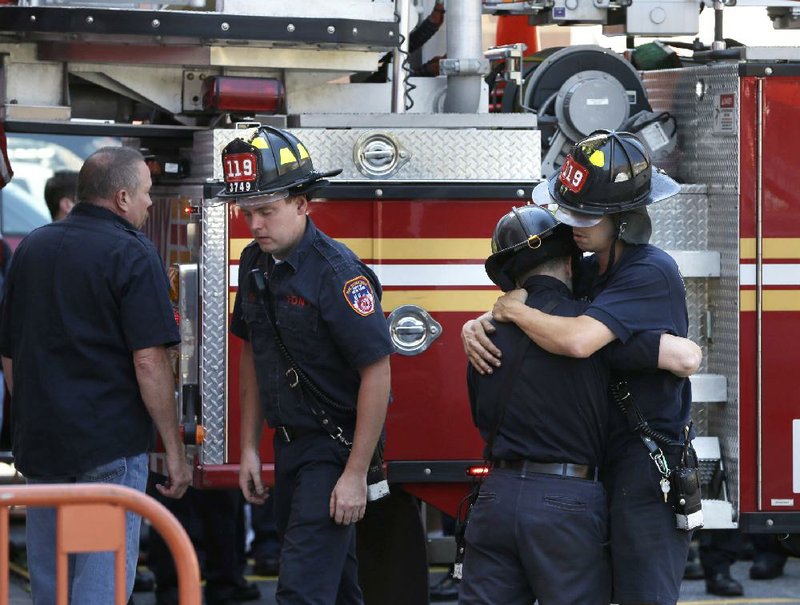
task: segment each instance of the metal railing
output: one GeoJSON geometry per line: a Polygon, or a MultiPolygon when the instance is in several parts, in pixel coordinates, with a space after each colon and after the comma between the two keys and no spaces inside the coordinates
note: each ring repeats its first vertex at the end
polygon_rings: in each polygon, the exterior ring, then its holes
{"type": "Polygon", "coordinates": [[[56,508],[56,605],[68,605],[68,555],[72,553],[111,551],[115,554],[116,605],[126,605],[125,534],[125,512],[133,512],[148,520],[163,538],[174,558],[178,579],[179,601],[180,605],[201,605],[200,571],[194,548],[184,529],[173,515],[157,501],[136,490],[121,486],[105,484],[53,484],[5,487],[0,488],[0,536],[4,537],[0,542],[0,587],[0,605],[9,605],[9,512],[11,507],[19,506],[56,508]]]}

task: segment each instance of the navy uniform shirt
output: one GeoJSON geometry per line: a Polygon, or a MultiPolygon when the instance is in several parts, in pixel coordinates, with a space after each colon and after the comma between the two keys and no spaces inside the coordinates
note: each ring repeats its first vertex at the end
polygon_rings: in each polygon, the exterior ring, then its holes
{"type": "MultiPolygon", "coordinates": [[[[502,426],[487,457],[506,460],[527,459],[542,462],[566,462],[599,466],[606,448],[609,404],[607,391],[610,368],[625,369],[657,367],[660,332],[646,332],[625,346],[615,342],[585,360],[551,354],[531,341],[518,373],[509,378],[520,343],[529,339],[514,324],[497,322],[493,341],[503,352],[504,363],[490,375],[480,375],[468,364],[468,387],[474,418],[483,438],[487,441],[497,424],[504,381],[511,379],[513,383],[502,426]]],[[[549,312],[555,315],[573,317],[582,315],[588,303],[574,300],[567,286],[558,279],[548,276],[532,276],[524,284],[528,293],[527,306],[541,309],[557,301],[549,312]]]]}
{"type": "MultiPolygon", "coordinates": [[[[635,333],[644,330],[658,330],[683,337],[687,337],[688,323],[685,286],[676,263],[665,251],[649,245],[627,245],[625,251],[606,274],[597,277],[597,264],[590,260],[588,275],[593,278],[588,294],[593,301],[585,314],[604,323],[623,344],[635,333]]],[[[666,371],[655,370],[625,374],[632,396],[651,427],[677,440],[690,419],[691,395],[690,381],[666,371]]],[[[615,412],[611,417],[614,442],[629,428],[622,414],[615,412]]]]}
{"type": "Polygon", "coordinates": [[[133,363],[133,350],[178,343],[180,338],[169,299],[169,287],[167,275],[152,243],[128,222],[107,209],[81,202],[64,220],[41,227],[28,235],[17,248],[8,278],[0,338],[0,352],[13,360],[14,388],[12,407],[13,451],[17,467],[28,477],[71,476],[118,458],[143,453],[154,443],[153,425],[141,397],[133,363]]]}
{"type": "MultiPolygon", "coordinates": [[[[342,427],[352,434],[360,377],[359,370],[394,352],[380,302],[381,288],[376,275],[345,246],[318,230],[309,217],[305,232],[298,244],[283,262],[277,263],[253,242],[244,249],[240,261],[238,286],[231,325],[231,333],[252,343],[260,399],[268,424],[273,427],[280,425],[303,429],[319,428],[318,422],[310,413],[299,389],[290,388],[285,372],[288,366],[275,341],[272,326],[249,271],[255,268],[266,272],[270,304],[282,339],[297,364],[321,390],[347,410],[326,409],[342,427]]],[[[309,397],[304,388],[303,397],[309,397]]]]}

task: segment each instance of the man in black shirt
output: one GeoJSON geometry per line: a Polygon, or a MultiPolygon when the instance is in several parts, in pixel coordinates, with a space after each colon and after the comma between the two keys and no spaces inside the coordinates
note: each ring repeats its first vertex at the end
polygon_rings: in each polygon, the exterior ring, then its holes
{"type": "MultiPolygon", "coordinates": [[[[157,487],[165,496],[181,497],[191,479],[177,425],[173,375],[166,348],[180,340],[170,302],[166,273],[152,243],[138,230],[146,219],[150,205],[151,175],[140,153],[132,149],[110,147],[99,150],[87,159],[78,175],[78,203],[66,218],[33,231],[19,245],[9,274],[0,330],[0,351],[8,387],[12,393],[13,449],[16,465],[30,483],[116,483],[144,491],[147,474],[147,452],[154,442],[154,422],[165,446],[168,483],[157,487]]],[[[34,507],[27,512],[26,539],[34,605],[55,601],[55,511],[34,507]]],[[[114,603],[114,557],[112,553],[83,553],[70,555],[69,578],[70,602],[88,605],[114,603]]],[[[127,555],[127,589],[130,596],[136,567],[140,518],[128,512],[126,537],[127,555]]]]}
{"type": "MultiPolygon", "coordinates": [[[[495,603],[527,605],[537,599],[541,605],[602,605],[611,602],[611,572],[607,547],[607,507],[604,489],[597,479],[607,442],[609,405],[607,391],[610,368],[624,370],[662,367],[679,373],[691,373],[699,363],[699,348],[690,341],[658,332],[643,332],[623,346],[617,343],[584,360],[553,355],[532,342],[513,324],[497,323],[494,343],[504,352],[506,362],[492,374],[482,375],[468,366],[468,388],[474,420],[487,444],[485,455],[493,466],[471,511],[466,534],[466,554],[459,603],[472,605],[495,603]]],[[[557,222],[547,210],[534,206],[515,208],[500,220],[492,239],[492,253],[485,265],[490,278],[505,291],[522,286],[528,291],[527,305],[557,315],[578,317],[589,304],[573,300],[570,289],[573,263],[577,254],[570,227],[557,222]]]]}

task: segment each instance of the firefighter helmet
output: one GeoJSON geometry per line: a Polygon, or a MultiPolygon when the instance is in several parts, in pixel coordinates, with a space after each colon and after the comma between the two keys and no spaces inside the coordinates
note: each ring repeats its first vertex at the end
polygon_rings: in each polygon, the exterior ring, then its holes
{"type": "Polygon", "coordinates": [[[276,200],[289,195],[306,194],[327,184],[326,177],[334,176],[340,173],[341,169],[321,173],[315,170],[308,151],[295,135],[287,131],[269,126],[261,126],[249,139],[237,138],[226,145],[222,152],[222,163],[225,187],[217,196],[226,199],[237,199],[276,194],[276,200]]]}
{"type": "Polygon", "coordinates": [[[578,250],[573,240],[571,228],[557,220],[549,210],[535,205],[527,205],[513,209],[501,218],[496,225],[491,241],[492,253],[485,262],[485,268],[490,279],[504,291],[508,291],[516,287],[516,277],[547,260],[576,254],[578,250]]]}
{"type": "Polygon", "coordinates": [[[630,133],[598,130],[574,145],[559,171],[537,186],[533,192],[533,200],[539,205],[558,204],[556,218],[575,227],[588,227],[598,223],[602,216],[630,211],[676,195],[679,191],[679,185],[662,171],[653,167],[647,149],[636,136],[630,133]]]}

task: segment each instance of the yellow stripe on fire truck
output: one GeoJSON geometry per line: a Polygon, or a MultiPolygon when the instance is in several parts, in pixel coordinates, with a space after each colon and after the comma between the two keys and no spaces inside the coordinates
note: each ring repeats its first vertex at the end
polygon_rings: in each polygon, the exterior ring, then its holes
{"type": "MultiPolygon", "coordinates": [[[[346,245],[358,256],[363,259],[436,260],[458,260],[462,259],[483,260],[491,253],[490,238],[337,238],[337,240],[346,245]]],[[[244,247],[253,240],[242,238],[235,238],[230,241],[229,259],[238,259],[244,247]]]]}
{"type": "MultiPolygon", "coordinates": [[[[800,238],[763,238],[762,249],[762,257],[765,259],[782,259],[786,260],[795,259],[800,259],[800,238]]],[[[740,260],[756,260],[756,238],[740,238],[740,260]]]]}
{"type": "MultiPolygon", "coordinates": [[[[472,259],[477,260],[484,259],[490,252],[490,240],[485,238],[337,238],[357,254],[360,258],[371,259],[405,259],[409,260],[424,259],[472,259]]],[[[800,259],[800,238],[763,238],[762,257],[768,260],[781,259],[785,260],[800,259]]],[[[756,238],[740,238],[740,257],[741,261],[756,260],[756,238]]],[[[253,240],[245,238],[235,238],[230,240],[229,259],[239,259],[243,248],[253,240]]]]}

